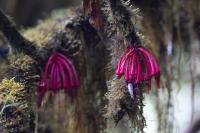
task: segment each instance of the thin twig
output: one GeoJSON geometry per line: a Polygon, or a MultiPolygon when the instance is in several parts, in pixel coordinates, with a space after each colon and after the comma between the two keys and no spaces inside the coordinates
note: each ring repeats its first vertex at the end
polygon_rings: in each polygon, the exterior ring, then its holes
{"type": "Polygon", "coordinates": [[[7,104],[7,101],[3,106],[0,112],[0,115],[2,115],[5,109],[9,107],[15,107],[21,105],[18,103],[7,104]]]}

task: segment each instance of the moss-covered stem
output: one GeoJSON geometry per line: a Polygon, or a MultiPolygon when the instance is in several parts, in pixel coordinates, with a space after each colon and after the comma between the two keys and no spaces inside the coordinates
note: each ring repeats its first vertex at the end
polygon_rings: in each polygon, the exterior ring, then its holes
{"type": "Polygon", "coordinates": [[[111,9],[113,14],[113,17],[119,30],[119,31],[125,38],[128,43],[129,44],[133,46],[136,46],[141,45],[141,42],[135,31],[135,28],[133,22],[131,20],[131,16],[126,7],[122,5],[121,1],[119,0],[110,0],[111,9]]]}

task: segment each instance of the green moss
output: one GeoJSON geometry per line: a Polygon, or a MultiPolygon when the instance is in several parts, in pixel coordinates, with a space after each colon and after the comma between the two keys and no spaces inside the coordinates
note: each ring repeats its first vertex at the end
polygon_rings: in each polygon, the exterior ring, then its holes
{"type": "Polygon", "coordinates": [[[17,102],[18,100],[17,101],[18,97],[17,97],[21,92],[22,90],[23,92],[24,86],[24,85],[20,83],[18,83],[14,81],[14,78],[10,79],[3,79],[1,83],[0,84],[0,103],[4,103],[5,104],[9,102],[14,103],[12,102],[17,102]]]}
{"type": "Polygon", "coordinates": [[[29,124],[30,114],[28,106],[26,100],[27,99],[25,85],[21,83],[15,81],[13,77],[12,79],[3,79],[1,83],[0,84],[0,103],[1,107],[0,118],[0,123],[4,128],[7,132],[11,133],[24,131],[24,129],[23,128],[29,124]]]}
{"type": "Polygon", "coordinates": [[[0,81],[1,81],[3,76],[6,72],[8,68],[8,67],[7,63],[3,61],[0,59],[0,81]]]}
{"type": "Polygon", "coordinates": [[[30,57],[28,55],[24,55],[23,53],[20,54],[10,55],[8,59],[9,59],[10,66],[13,68],[16,68],[22,70],[28,70],[34,62],[34,60],[30,57]]]}

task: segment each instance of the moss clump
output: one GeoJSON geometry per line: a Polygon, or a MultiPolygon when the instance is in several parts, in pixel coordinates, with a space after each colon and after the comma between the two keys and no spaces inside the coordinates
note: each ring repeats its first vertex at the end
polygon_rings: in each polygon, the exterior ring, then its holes
{"type": "MultiPolygon", "coordinates": [[[[117,123],[122,119],[126,112],[125,108],[125,104],[128,105],[126,102],[130,102],[129,105],[133,107],[131,102],[130,99],[127,89],[125,81],[122,79],[118,80],[115,80],[111,81],[109,86],[108,88],[108,92],[106,93],[106,97],[108,101],[108,105],[106,107],[106,117],[108,118],[115,119],[113,120],[117,123]]],[[[128,107],[126,108],[130,108],[132,107],[128,107]]]]}
{"type": "Polygon", "coordinates": [[[133,101],[129,95],[127,88],[126,81],[125,83],[124,79],[119,79],[121,80],[115,80],[111,81],[111,82],[108,89],[110,90],[106,93],[106,97],[108,101],[108,105],[106,107],[106,117],[114,121],[116,125],[125,115],[128,115],[132,128],[131,130],[135,131],[133,132],[143,133],[144,127],[146,126],[146,122],[144,117],[143,114],[143,105],[144,107],[143,101],[144,97],[143,96],[144,89],[143,88],[139,88],[138,94],[133,101]]]}
{"type": "Polygon", "coordinates": [[[36,27],[32,28],[27,29],[29,30],[24,31],[24,34],[23,34],[25,38],[26,38],[32,42],[34,42],[39,47],[44,47],[46,43],[46,42],[50,41],[51,38],[59,28],[59,25],[55,23],[57,22],[50,20],[52,19],[49,19],[45,21],[40,24],[36,27]]]}
{"type": "Polygon", "coordinates": [[[12,102],[17,102],[17,97],[18,99],[17,95],[19,95],[22,90],[23,92],[24,86],[24,85],[20,83],[15,82],[14,79],[14,78],[10,79],[3,79],[1,83],[0,84],[0,103],[4,103],[4,104],[9,102],[14,103],[12,102]]]}
{"type": "Polygon", "coordinates": [[[30,69],[31,66],[34,62],[34,60],[27,55],[22,54],[18,54],[16,55],[10,55],[9,57],[9,61],[10,65],[12,68],[16,68],[22,70],[26,70],[30,69]]]}
{"type": "Polygon", "coordinates": [[[70,9],[66,10],[62,9],[64,10],[53,12],[48,18],[44,20],[39,22],[39,24],[35,27],[27,29],[22,32],[25,38],[26,38],[30,41],[37,45],[37,47],[41,48],[42,47],[46,46],[47,42],[49,42],[58,32],[63,30],[66,22],[64,20],[63,22],[64,16],[73,16],[73,11],[70,9]]]}
{"type": "Polygon", "coordinates": [[[10,79],[3,79],[1,83],[0,84],[0,105],[1,109],[0,116],[0,123],[7,132],[12,133],[21,132],[25,130],[24,128],[27,126],[28,126],[29,122],[28,122],[30,118],[28,106],[25,99],[28,97],[26,96],[25,95],[25,86],[21,83],[16,82],[14,79],[14,78],[10,79]]]}

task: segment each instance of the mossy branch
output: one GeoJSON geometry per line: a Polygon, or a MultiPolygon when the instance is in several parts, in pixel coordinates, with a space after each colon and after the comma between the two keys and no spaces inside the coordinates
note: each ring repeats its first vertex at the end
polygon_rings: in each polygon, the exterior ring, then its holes
{"type": "Polygon", "coordinates": [[[29,41],[22,36],[18,31],[15,26],[4,13],[0,10],[0,29],[9,42],[12,48],[13,48],[28,55],[34,56],[33,55],[35,54],[36,50],[35,46],[29,41]]]}
{"type": "Polygon", "coordinates": [[[113,18],[114,18],[116,23],[119,30],[125,38],[130,45],[140,45],[141,43],[141,42],[135,31],[135,28],[133,22],[131,20],[131,16],[129,12],[126,7],[122,4],[120,0],[110,0],[111,9],[113,14],[113,18]]]}

